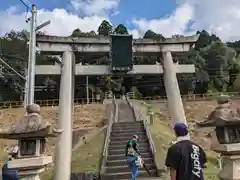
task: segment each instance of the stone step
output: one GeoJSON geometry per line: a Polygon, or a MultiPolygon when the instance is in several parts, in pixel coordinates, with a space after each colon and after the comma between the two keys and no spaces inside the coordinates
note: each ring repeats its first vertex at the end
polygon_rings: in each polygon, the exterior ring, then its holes
{"type": "Polygon", "coordinates": [[[140,128],[144,129],[144,126],[140,125],[134,125],[130,126],[112,126],[112,129],[131,129],[140,128]]]}
{"type": "Polygon", "coordinates": [[[143,124],[143,122],[141,121],[133,121],[131,122],[117,122],[112,124],[115,125],[125,125],[138,124],[143,124]]]}
{"type": "MultiPolygon", "coordinates": [[[[113,138],[110,138],[110,142],[116,142],[125,143],[125,144],[130,140],[131,140],[131,138],[129,139],[130,138],[125,137],[121,138],[123,137],[117,137],[113,138]]],[[[139,144],[139,143],[148,142],[148,138],[146,137],[142,137],[144,138],[138,138],[140,139],[136,142],[139,144]]]]}
{"type": "MultiPolygon", "coordinates": [[[[101,179],[104,180],[120,180],[129,179],[127,180],[131,179],[131,174],[130,172],[127,172],[123,173],[107,173],[104,175],[103,176],[101,179]]],[[[151,175],[152,176],[148,176],[150,175],[144,170],[140,170],[142,171],[139,171],[139,175],[138,178],[140,177],[156,177],[156,170],[152,170],[150,171],[151,175]]]]}
{"type": "MultiPolygon", "coordinates": [[[[128,166],[129,165],[126,165],[122,166],[118,166],[106,167],[106,173],[117,173],[124,172],[122,173],[126,172],[129,172],[130,170],[128,166]]],[[[148,170],[154,170],[155,168],[154,164],[145,164],[148,170]]],[[[141,171],[142,170],[144,171],[145,169],[143,168],[138,169],[141,171]]]]}
{"type": "Polygon", "coordinates": [[[145,129],[126,129],[128,130],[124,129],[122,130],[112,130],[112,133],[118,134],[122,133],[120,134],[131,133],[132,135],[141,133],[145,133],[145,129]]]}
{"type": "MultiPolygon", "coordinates": [[[[125,153],[125,149],[121,148],[123,149],[114,149],[108,150],[108,155],[113,155],[124,154],[125,153]]],[[[150,148],[146,147],[148,148],[140,148],[139,151],[141,153],[149,152],[150,150],[150,148]]]]}
{"type": "MultiPolygon", "coordinates": [[[[125,153],[121,154],[115,155],[109,155],[107,156],[107,160],[125,160],[126,158],[125,153]]],[[[152,158],[152,154],[149,152],[145,152],[147,153],[142,153],[141,156],[143,159],[144,160],[146,158],[152,158]]]]}
{"type": "MultiPolygon", "coordinates": [[[[159,177],[138,177],[137,180],[169,180],[169,178],[168,177],[164,179],[163,179],[159,177]]],[[[123,180],[130,180],[128,179],[120,179],[123,180]]]]}
{"type": "MultiPolygon", "coordinates": [[[[133,134],[134,136],[135,134],[134,134],[130,132],[125,133],[121,132],[119,133],[118,131],[117,133],[112,131],[111,133],[111,137],[116,137],[114,136],[121,137],[119,136],[124,137],[128,137],[132,138],[133,134]]],[[[138,137],[142,136],[146,136],[146,132],[144,131],[145,132],[140,132],[136,134],[136,135],[140,136],[138,137]]]]}
{"type": "MultiPolygon", "coordinates": [[[[126,157],[125,159],[119,160],[107,160],[106,162],[106,166],[122,166],[126,165],[126,157]]],[[[150,164],[154,162],[152,158],[144,158],[144,162],[147,164],[150,164]]]]}
{"type": "MultiPolygon", "coordinates": [[[[109,144],[108,150],[111,150],[122,149],[126,147],[126,142],[123,144],[109,144]]],[[[139,143],[139,147],[142,148],[149,148],[149,143],[139,143]]]]}
{"type": "Polygon", "coordinates": [[[130,125],[113,125],[112,128],[133,128],[137,127],[140,128],[144,128],[144,125],[142,124],[132,124],[130,125]]]}
{"type": "MultiPolygon", "coordinates": [[[[118,135],[120,136],[111,136],[110,139],[112,141],[127,141],[132,139],[132,136],[124,136],[118,135]]],[[[147,135],[142,135],[137,137],[139,137],[139,140],[137,141],[141,141],[145,139],[145,140],[149,139],[147,137],[147,135]]]]}
{"type": "MultiPolygon", "coordinates": [[[[110,145],[122,145],[126,146],[128,140],[123,140],[119,141],[121,140],[115,141],[111,140],[109,144],[110,145]]],[[[148,144],[148,140],[146,139],[140,139],[138,142],[139,146],[141,146],[141,144],[148,144]]]]}

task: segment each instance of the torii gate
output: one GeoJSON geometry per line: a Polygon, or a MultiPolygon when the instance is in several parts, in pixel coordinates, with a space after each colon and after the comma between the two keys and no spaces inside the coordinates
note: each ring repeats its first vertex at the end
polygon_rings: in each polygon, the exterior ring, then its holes
{"type": "MultiPolygon", "coordinates": [[[[72,137],[72,122],[74,86],[74,75],[83,75],[87,76],[94,75],[109,75],[112,74],[109,65],[85,65],[75,64],[75,58],[74,53],[79,52],[84,55],[88,53],[93,54],[105,54],[109,52],[110,48],[109,43],[109,39],[104,37],[84,37],[78,38],[49,36],[38,36],[37,41],[38,45],[43,53],[50,55],[62,55],[63,63],[62,67],[57,65],[36,65],[36,75],[56,75],[61,74],[60,93],[59,112],[58,127],[64,129],[64,131],[60,136],[56,150],[55,171],[54,179],[68,180],[71,172],[71,159],[72,137]]],[[[130,71],[126,74],[143,74],[147,75],[160,74],[164,74],[164,81],[168,102],[168,107],[169,113],[173,125],[175,121],[186,122],[185,114],[176,77],[176,73],[194,73],[195,69],[194,65],[179,65],[173,63],[171,52],[184,52],[189,50],[192,45],[194,45],[198,38],[198,36],[190,36],[188,37],[168,38],[162,41],[159,41],[147,39],[137,39],[133,41],[133,51],[134,55],[158,55],[162,52],[164,61],[163,66],[159,64],[153,65],[134,65],[132,71],[130,71]]]]}

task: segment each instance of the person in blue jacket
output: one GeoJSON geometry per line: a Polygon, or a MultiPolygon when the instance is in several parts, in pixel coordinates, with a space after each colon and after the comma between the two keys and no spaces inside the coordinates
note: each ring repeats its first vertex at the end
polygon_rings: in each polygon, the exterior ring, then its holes
{"type": "Polygon", "coordinates": [[[8,159],[4,164],[2,168],[2,180],[19,180],[18,169],[8,168],[8,162],[11,161],[17,157],[18,152],[12,152],[8,154],[8,159]]]}
{"type": "Polygon", "coordinates": [[[137,135],[133,135],[133,138],[127,142],[126,147],[125,153],[127,161],[127,163],[131,171],[132,176],[132,180],[136,180],[136,178],[138,175],[139,174],[138,167],[135,162],[136,162],[138,156],[140,156],[139,150],[139,146],[137,142],[138,142],[139,137],[137,135]]]}

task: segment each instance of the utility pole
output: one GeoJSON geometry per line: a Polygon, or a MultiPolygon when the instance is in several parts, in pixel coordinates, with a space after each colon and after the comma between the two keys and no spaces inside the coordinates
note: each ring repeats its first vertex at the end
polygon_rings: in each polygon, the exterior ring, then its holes
{"type": "Polygon", "coordinates": [[[28,72],[27,67],[25,70],[25,76],[26,80],[25,83],[24,96],[24,108],[26,108],[28,103],[28,74],[27,76],[28,72]]]}
{"type": "Polygon", "coordinates": [[[26,78],[27,80],[25,84],[25,96],[26,104],[24,105],[29,105],[34,103],[35,84],[35,75],[36,57],[36,32],[46,26],[50,24],[52,22],[49,20],[47,21],[38,26],[37,25],[37,10],[36,5],[33,4],[32,6],[31,13],[30,33],[29,42],[29,53],[28,66],[26,78]]]}
{"type": "Polygon", "coordinates": [[[87,100],[87,104],[89,104],[89,80],[87,75],[86,78],[86,90],[87,100]]]}
{"type": "Polygon", "coordinates": [[[28,95],[27,101],[27,105],[33,104],[34,102],[35,81],[35,73],[36,55],[36,25],[37,9],[35,5],[32,5],[31,14],[32,15],[31,19],[30,34],[29,48],[29,52],[28,69],[28,78],[27,86],[28,84],[27,93],[27,97],[28,95]]]}

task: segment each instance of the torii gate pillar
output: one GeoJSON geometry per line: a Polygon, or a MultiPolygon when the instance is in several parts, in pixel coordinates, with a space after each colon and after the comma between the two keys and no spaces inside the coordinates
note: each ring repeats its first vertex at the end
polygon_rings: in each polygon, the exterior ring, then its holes
{"type": "Polygon", "coordinates": [[[174,126],[175,123],[180,122],[185,123],[187,124],[186,120],[185,113],[182,101],[177,79],[176,75],[176,71],[171,53],[172,52],[163,52],[163,56],[164,62],[163,61],[164,77],[164,83],[167,96],[167,103],[169,115],[171,119],[172,126],[174,126]]]}
{"type": "Polygon", "coordinates": [[[58,128],[64,129],[63,134],[59,135],[57,143],[55,158],[54,179],[57,180],[66,180],[70,178],[71,170],[71,166],[72,144],[72,122],[73,112],[74,86],[74,82],[75,71],[73,70],[73,66],[75,66],[75,57],[73,52],[71,51],[67,51],[63,52],[63,58],[61,73],[60,92],[59,97],[60,95],[59,102],[59,117],[57,123],[58,128]]]}

